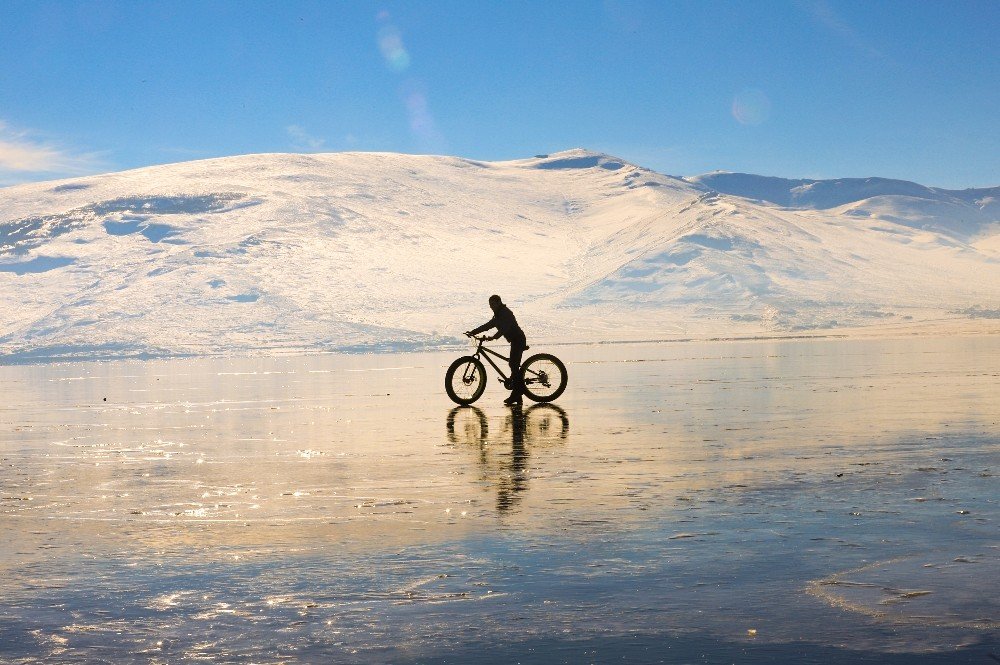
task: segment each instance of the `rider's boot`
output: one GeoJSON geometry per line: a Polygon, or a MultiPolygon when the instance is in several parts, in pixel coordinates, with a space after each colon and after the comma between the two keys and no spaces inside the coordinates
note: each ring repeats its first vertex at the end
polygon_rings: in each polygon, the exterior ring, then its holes
{"type": "Polygon", "coordinates": [[[522,403],[522,396],[520,392],[516,390],[513,390],[507,399],[504,400],[504,404],[511,405],[518,405],[522,403]]]}

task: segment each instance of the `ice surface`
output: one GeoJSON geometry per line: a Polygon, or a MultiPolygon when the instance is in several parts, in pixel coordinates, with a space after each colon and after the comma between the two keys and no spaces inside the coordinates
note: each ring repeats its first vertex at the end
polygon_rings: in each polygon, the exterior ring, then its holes
{"type": "Polygon", "coordinates": [[[817,340],[536,347],[567,360],[570,388],[560,401],[514,413],[499,403],[506,393],[494,382],[476,407],[455,408],[443,394],[444,369],[457,353],[179,360],[0,367],[0,652],[3,662],[515,662],[529,663],[654,662],[981,663],[997,650],[996,539],[1000,339],[995,337],[880,340],[817,340]]]}
{"type": "Polygon", "coordinates": [[[492,163],[449,157],[384,154],[250,155],[159,166],[120,173],[0,189],[0,362],[73,357],[279,354],[306,351],[438,348],[490,316],[485,304],[490,293],[502,294],[533,339],[593,341],[783,335],[856,328],[906,330],[934,324],[997,331],[995,322],[962,314],[975,308],[994,310],[1000,290],[1000,211],[996,189],[949,191],[889,180],[789,181],[728,173],[686,179],[659,174],[608,155],[573,149],[536,158],[492,163]]]}

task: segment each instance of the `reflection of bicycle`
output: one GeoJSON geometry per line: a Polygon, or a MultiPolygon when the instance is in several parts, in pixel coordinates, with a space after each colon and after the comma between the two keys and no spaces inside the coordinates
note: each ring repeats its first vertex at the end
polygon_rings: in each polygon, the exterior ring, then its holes
{"type": "MultiPolygon", "coordinates": [[[[556,404],[537,404],[525,409],[523,416],[523,423],[524,435],[526,442],[537,445],[542,444],[554,443],[566,440],[569,430],[569,422],[566,412],[556,404]]],[[[513,426],[517,426],[516,419],[513,426]]]]}
{"type": "MultiPolygon", "coordinates": [[[[470,356],[464,356],[453,362],[447,371],[445,381],[445,387],[450,399],[461,405],[468,405],[479,399],[485,390],[487,379],[485,367],[481,359],[485,359],[496,371],[500,376],[500,380],[508,390],[512,388],[512,377],[506,376],[501,368],[490,356],[498,358],[506,363],[510,359],[483,345],[486,337],[474,337],[478,343],[475,353],[470,356]]],[[[566,388],[568,378],[565,365],[553,355],[544,353],[531,356],[522,363],[520,370],[524,394],[535,402],[549,402],[558,398],[566,388]]]]}
{"type": "MultiPolygon", "coordinates": [[[[556,404],[537,404],[524,410],[518,418],[510,419],[513,427],[520,428],[526,441],[535,444],[555,443],[567,439],[569,424],[567,413],[556,404]]],[[[486,442],[489,430],[486,415],[475,406],[458,406],[451,409],[446,419],[447,439],[452,443],[482,444],[486,442]]]]}
{"type": "Polygon", "coordinates": [[[568,435],[569,423],[566,412],[555,404],[537,404],[523,410],[517,404],[505,416],[500,434],[494,433],[487,443],[488,427],[486,415],[477,407],[469,405],[455,407],[448,413],[446,424],[448,440],[453,444],[466,444],[478,453],[478,461],[482,473],[481,480],[496,490],[496,506],[498,513],[503,514],[513,510],[521,499],[523,492],[528,489],[528,465],[530,450],[542,446],[565,443],[568,435]],[[510,453],[505,455],[496,444],[503,444],[509,435],[510,453]]]}
{"type": "Polygon", "coordinates": [[[487,419],[484,413],[476,407],[464,406],[458,406],[451,409],[446,420],[446,426],[448,438],[451,443],[467,443],[480,444],[485,443],[488,433],[488,426],[487,419]]]}

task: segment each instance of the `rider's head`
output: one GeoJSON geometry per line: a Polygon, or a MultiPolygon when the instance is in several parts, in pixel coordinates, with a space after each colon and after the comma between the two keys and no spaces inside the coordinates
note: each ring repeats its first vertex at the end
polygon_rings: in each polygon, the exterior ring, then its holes
{"type": "Polygon", "coordinates": [[[492,295],[489,299],[489,304],[491,308],[495,311],[503,304],[499,295],[492,295]]]}

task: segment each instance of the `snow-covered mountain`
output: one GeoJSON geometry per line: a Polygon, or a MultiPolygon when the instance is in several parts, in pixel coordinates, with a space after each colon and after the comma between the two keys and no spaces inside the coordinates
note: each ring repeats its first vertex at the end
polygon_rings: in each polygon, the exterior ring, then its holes
{"type": "Polygon", "coordinates": [[[507,162],[483,162],[460,158],[371,153],[250,155],[159,166],[118,173],[0,189],[0,355],[10,359],[38,357],[416,348],[441,344],[490,317],[485,298],[496,291],[511,305],[531,339],[607,340],[753,334],[997,314],[1000,291],[1000,188],[952,191],[878,178],[807,182],[720,172],[686,179],[662,175],[607,155],[576,150],[507,162]]]}
{"type": "Polygon", "coordinates": [[[926,187],[912,182],[879,178],[850,178],[830,180],[796,180],[726,172],[715,172],[687,179],[722,193],[794,209],[835,210],[839,213],[861,217],[877,217],[915,228],[931,229],[966,240],[995,235],[997,228],[989,228],[1000,220],[1000,188],[954,190],[926,187]]]}

